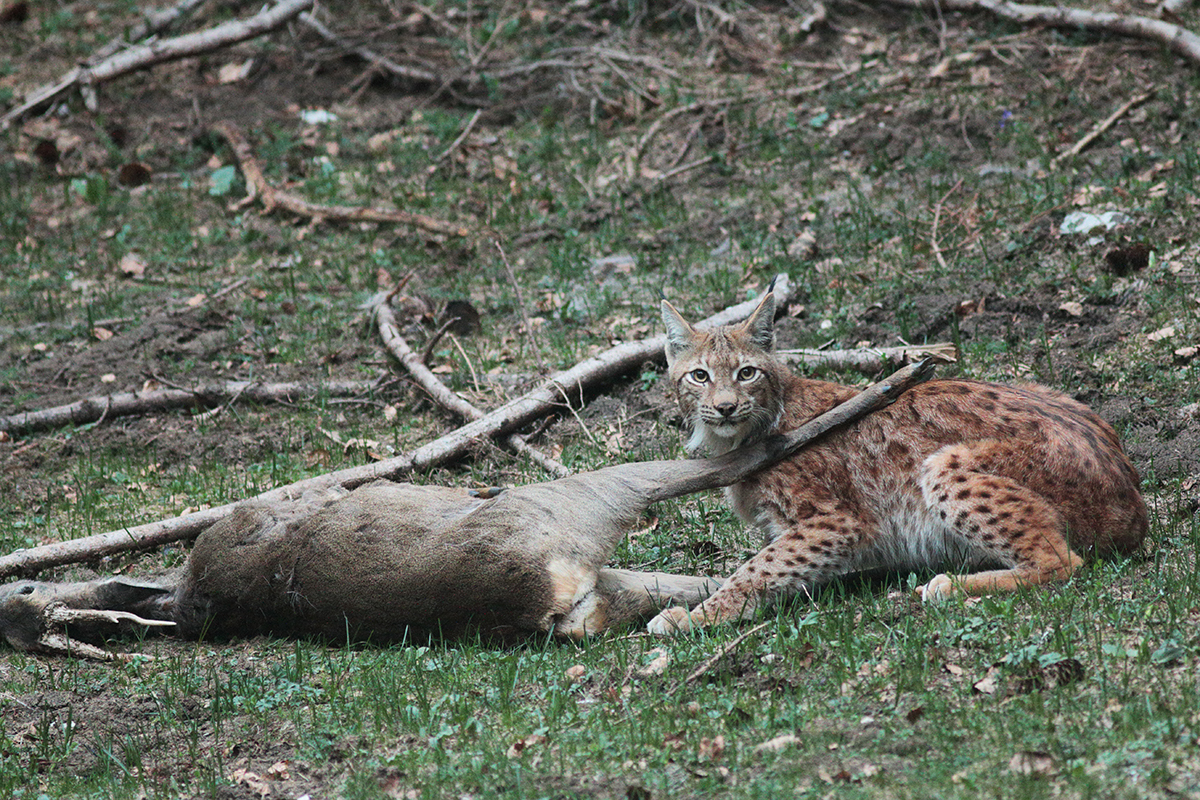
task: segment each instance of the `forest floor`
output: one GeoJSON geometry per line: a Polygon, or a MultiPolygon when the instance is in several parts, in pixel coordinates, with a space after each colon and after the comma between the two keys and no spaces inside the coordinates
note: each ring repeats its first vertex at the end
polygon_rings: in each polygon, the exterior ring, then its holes
{"type": "MultiPolygon", "coordinates": [[[[294,23],[260,39],[149,68],[98,87],[94,111],[76,96],[0,136],[0,417],[119,392],[240,380],[308,382],[318,390],[295,402],[147,413],[43,431],[0,433],[0,553],[83,536],[238,500],[301,478],[411,450],[457,426],[382,351],[363,304],[403,282],[402,327],[417,350],[448,315],[469,317],[431,350],[434,371],[479,408],[495,408],[546,375],[614,344],[657,334],[660,292],[693,319],[758,294],[780,272],[797,288],[778,324],[780,347],[848,347],[953,342],[961,357],[940,374],[1051,385],[1090,405],[1117,428],[1141,476],[1154,519],[1145,552],[1126,562],[1091,566],[1063,588],[924,608],[910,595],[919,575],[839,584],[813,600],[763,612],[767,625],[691,684],[683,679],[748,625],[665,642],[631,632],[574,646],[542,641],[506,650],[475,643],[381,648],[258,639],[232,642],[127,641],[113,646],[161,658],[106,665],[0,651],[0,789],[18,797],[362,797],[1193,796],[1200,788],[1200,529],[1200,285],[1199,281],[1200,67],[1145,41],[857,2],[375,2],[326,21],[342,39],[414,70],[406,79],[294,23]],[[242,131],[271,184],[323,205],[393,207],[445,222],[447,228],[263,213],[218,122],[242,131]],[[376,382],[357,397],[334,397],[318,388],[338,379],[376,382]],[[1126,104],[1116,119],[1075,156],[1066,151],[1126,104]]],[[[681,454],[680,417],[664,391],[661,364],[650,363],[535,430],[530,442],[577,469],[681,454]]],[[[0,111],[64,73],[138,20],[134,3],[0,3],[0,111]]],[[[724,575],[757,546],[715,493],[663,504],[616,556],[620,565],[724,575]]],[[[498,447],[480,445],[467,460],[411,479],[453,485],[513,485],[549,476],[498,447]]],[[[44,578],[153,573],[182,563],[187,545],[44,572],[44,578]]],[[[202,5],[189,30],[212,25],[236,12],[202,5]]],[[[861,385],[877,375],[825,372],[827,378],[861,385]]],[[[1195,6],[1178,11],[1185,26],[1200,26],[1195,6]]]]}

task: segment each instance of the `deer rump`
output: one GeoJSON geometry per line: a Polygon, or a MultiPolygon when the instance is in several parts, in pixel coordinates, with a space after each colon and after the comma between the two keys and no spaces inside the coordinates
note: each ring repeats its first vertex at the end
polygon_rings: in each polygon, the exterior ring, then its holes
{"type": "Polygon", "coordinates": [[[245,503],[201,534],[182,570],[160,581],[145,582],[116,577],[80,583],[18,582],[0,586],[0,632],[16,648],[110,658],[108,653],[78,640],[104,637],[117,625],[157,625],[189,638],[271,634],[321,637],[335,642],[369,640],[382,643],[431,636],[457,636],[475,629],[489,638],[509,639],[544,632],[573,639],[652,615],[669,605],[696,605],[720,586],[718,579],[605,568],[619,541],[654,502],[731,484],[791,454],[825,432],[895,400],[905,390],[931,376],[932,362],[913,364],[785,436],[773,437],[716,458],[628,463],[479,497],[464,489],[376,481],[349,492],[337,488],[281,503],[245,503]]]}

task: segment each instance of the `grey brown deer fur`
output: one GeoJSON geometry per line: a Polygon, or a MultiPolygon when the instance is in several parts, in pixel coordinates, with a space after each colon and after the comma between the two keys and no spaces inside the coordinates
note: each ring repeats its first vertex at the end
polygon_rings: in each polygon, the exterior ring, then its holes
{"type": "Polygon", "coordinates": [[[924,362],[906,368],[787,436],[775,436],[717,458],[629,463],[482,496],[460,489],[378,481],[348,492],[342,490],[275,504],[244,504],[200,535],[184,567],[172,578],[150,583],[113,578],[75,584],[20,581],[0,587],[0,633],[19,649],[63,651],[102,658],[105,652],[60,634],[62,624],[74,636],[102,633],[121,623],[161,624],[188,638],[272,634],[383,642],[430,636],[457,636],[472,630],[503,639],[538,633],[577,638],[656,613],[670,604],[696,605],[720,586],[711,578],[612,569],[605,566],[621,538],[654,502],[734,483],[793,452],[822,433],[889,402],[931,373],[932,365],[924,362]]]}

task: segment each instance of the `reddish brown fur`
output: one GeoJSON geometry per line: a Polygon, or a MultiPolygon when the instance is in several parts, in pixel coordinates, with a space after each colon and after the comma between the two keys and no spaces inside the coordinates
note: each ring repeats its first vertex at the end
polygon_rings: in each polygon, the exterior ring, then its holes
{"type": "MultiPolygon", "coordinates": [[[[842,574],[869,567],[971,569],[986,565],[997,569],[936,577],[921,590],[927,600],[958,592],[979,594],[1066,579],[1082,562],[1081,555],[1129,554],[1138,548],[1147,530],[1147,512],[1137,488],[1138,478],[1111,426],[1076,401],[1040,385],[1009,386],[965,380],[939,380],[913,388],[894,403],[727,490],[740,517],[763,528],[769,543],[689,615],[686,609],[670,608],[650,623],[656,632],[746,616],[764,598],[800,593],[842,574]]],[[[693,443],[724,448],[779,430],[790,430],[856,393],[853,388],[797,377],[768,352],[773,304],[768,298],[751,319],[740,326],[699,333],[668,311],[670,373],[684,409],[697,421],[693,443]],[[779,422],[773,426],[712,433],[701,410],[705,403],[732,394],[779,422]],[[747,364],[764,373],[745,383],[737,377],[747,364]],[[703,383],[693,379],[698,363],[707,373],[703,383]]]]}

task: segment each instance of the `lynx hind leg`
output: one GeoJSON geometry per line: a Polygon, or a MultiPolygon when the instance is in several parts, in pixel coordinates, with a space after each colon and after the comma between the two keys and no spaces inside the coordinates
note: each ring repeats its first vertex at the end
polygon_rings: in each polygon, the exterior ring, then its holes
{"type": "Polygon", "coordinates": [[[1020,587],[1038,585],[1067,579],[1084,561],[1069,547],[1064,519],[1046,498],[1013,479],[990,472],[991,464],[1004,454],[997,443],[946,446],[928,458],[922,468],[921,487],[926,506],[951,530],[969,544],[981,558],[1005,564],[1008,568],[958,575],[939,574],[919,590],[922,600],[933,601],[956,594],[977,595],[1014,591],[1020,587]]]}
{"type": "MultiPolygon", "coordinates": [[[[669,605],[681,603],[691,606],[703,601],[719,588],[721,582],[717,579],[652,572],[640,572],[606,568],[598,571],[592,580],[577,581],[570,610],[553,621],[556,634],[575,639],[596,634],[607,629],[648,617],[669,605]]],[[[556,568],[560,574],[566,574],[561,565],[556,568]]],[[[564,599],[567,582],[561,586],[564,599]]]]}

